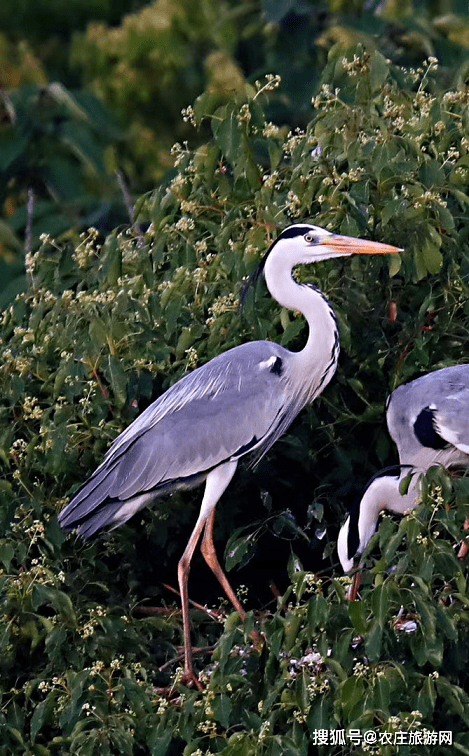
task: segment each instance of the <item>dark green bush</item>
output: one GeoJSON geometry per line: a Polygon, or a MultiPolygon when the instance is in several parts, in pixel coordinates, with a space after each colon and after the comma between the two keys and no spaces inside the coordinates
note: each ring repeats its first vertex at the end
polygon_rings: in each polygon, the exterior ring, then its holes
{"type": "MultiPolygon", "coordinates": [[[[467,566],[453,552],[468,511],[466,478],[452,481],[441,471],[431,471],[420,508],[400,521],[385,518],[378,533],[379,551],[370,547],[361,603],[349,603],[332,548],[347,497],[394,454],[383,424],[385,397],[397,384],[430,370],[465,359],[468,288],[468,191],[467,88],[433,94],[434,62],[415,72],[393,67],[377,52],[335,50],[330,56],[314,117],[305,130],[290,134],[265,121],[264,105],[277,80],[271,77],[221,107],[205,94],[187,114],[197,125],[206,120],[214,136],[197,150],[175,145],[177,172],[168,186],[140,199],[136,218],[147,231],[118,229],[103,239],[91,228],[75,249],[57,245],[49,236],[27,260],[30,287],[4,312],[1,324],[0,457],[3,465],[0,546],[2,600],[0,754],[225,754],[360,753],[347,736],[350,728],[374,733],[371,753],[396,754],[385,733],[413,733],[398,753],[435,753],[431,733],[451,730],[459,752],[469,753],[467,655],[467,566]],[[269,338],[299,349],[306,338],[304,319],[282,309],[261,290],[238,317],[240,285],[279,228],[304,217],[339,232],[375,238],[405,247],[400,259],[332,261],[298,272],[327,292],[341,323],[342,355],[337,375],[322,397],[304,413],[254,474],[241,470],[218,510],[219,541],[259,515],[289,543],[289,584],[274,609],[247,598],[248,620],[242,627],[236,614],[227,616],[224,627],[199,609],[193,609],[194,645],[210,647],[197,661],[205,687],[203,693],[182,687],[176,666],[164,664],[176,656],[182,640],[178,610],[166,606],[162,582],[174,583],[175,567],[200,501],[200,490],[160,501],[111,536],[86,544],[60,532],[55,514],[100,461],[111,441],[150,401],[184,373],[227,348],[252,338],[269,338]],[[344,743],[321,745],[321,731],[343,733],[344,743]],[[297,559],[306,537],[316,562],[297,559]],[[304,513],[292,512],[297,501],[304,503],[304,513]]],[[[231,566],[248,558],[244,542],[254,543],[266,531],[258,523],[230,539],[231,566]]],[[[256,581],[247,564],[243,577],[249,588],[256,581]]],[[[438,744],[438,753],[453,753],[453,747],[438,744]]]]}

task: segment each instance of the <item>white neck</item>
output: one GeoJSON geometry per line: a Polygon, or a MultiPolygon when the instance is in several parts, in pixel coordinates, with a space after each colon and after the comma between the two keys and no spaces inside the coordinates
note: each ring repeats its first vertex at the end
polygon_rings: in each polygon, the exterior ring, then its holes
{"type": "Polygon", "coordinates": [[[362,552],[375,530],[380,512],[384,510],[401,514],[416,506],[418,495],[415,486],[416,481],[410,484],[407,494],[402,495],[399,490],[400,482],[407,474],[407,469],[401,477],[389,476],[377,477],[368,487],[361,501],[359,523],[360,545],[362,552]]]}
{"type": "MultiPolygon", "coordinates": [[[[399,477],[386,475],[374,479],[367,488],[360,502],[358,523],[359,543],[357,555],[362,553],[375,532],[380,511],[387,510],[401,515],[412,509],[417,505],[419,493],[419,474],[413,474],[407,493],[402,495],[399,490],[400,482],[410,472],[405,469],[399,477]]],[[[350,521],[350,516],[343,525],[339,534],[338,545],[339,557],[344,571],[348,572],[353,566],[353,558],[348,557],[348,536],[350,521]]]]}
{"type": "Polygon", "coordinates": [[[289,309],[299,311],[306,318],[309,328],[307,343],[301,351],[292,354],[304,381],[305,369],[311,384],[308,388],[308,397],[306,401],[311,401],[328,383],[335,371],[339,348],[336,323],[331,307],[321,292],[295,282],[291,274],[292,264],[280,247],[275,247],[267,258],[264,272],[267,288],[278,303],[289,309]],[[327,374],[322,381],[318,391],[313,391],[326,372],[327,374]]]}

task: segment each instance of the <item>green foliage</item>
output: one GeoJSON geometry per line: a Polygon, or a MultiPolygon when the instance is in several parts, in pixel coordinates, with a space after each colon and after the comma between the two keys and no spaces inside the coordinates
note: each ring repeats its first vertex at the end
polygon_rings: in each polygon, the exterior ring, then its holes
{"type": "MultiPolygon", "coordinates": [[[[432,743],[417,743],[415,732],[452,730],[460,753],[469,752],[467,656],[467,566],[454,556],[468,512],[466,477],[452,482],[440,469],[429,473],[421,507],[397,523],[386,517],[369,548],[360,604],[346,601],[347,579],[339,575],[331,551],[347,495],[394,454],[383,425],[385,395],[398,383],[462,358],[467,344],[468,256],[467,87],[439,94],[434,62],[415,72],[395,67],[376,51],[335,49],[330,53],[313,120],[292,134],[266,120],[265,109],[279,79],[241,88],[231,100],[221,102],[207,94],[196,101],[188,117],[212,134],[195,151],[180,145],[175,148],[176,173],[168,185],[140,199],[137,220],[150,224],[145,232],[117,229],[104,238],[91,228],[73,249],[47,238],[27,260],[29,287],[2,315],[0,339],[0,458],[4,474],[0,487],[0,577],[2,596],[0,754],[97,754],[285,754],[330,753],[330,745],[313,745],[320,730],[373,731],[383,756],[398,752],[385,733],[413,732],[414,743],[401,753],[430,754],[432,743]],[[226,494],[218,516],[220,541],[231,535],[228,558],[233,571],[250,557],[263,528],[235,532],[257,515],[290,542],[289,584],[275,606],[259,613],[259,601],[251,600],[246,624],[233,613],[221,625],[199,609],[193,609],[194,645],[208,650],[197,658],[205,691],[185,690],[174,667],[181,641],[180,614],[164,605],[161,582],[174,582],[175,566],[195,517],[199,490],[161,500],[111,536],[86,545],[61,533],[55,514],[100,461],[113,438],[154,398],[184,373],[226,349],[251,338],[270,338],[297,350],[307,336],[302,318],[277,306],[262,290],[247,300],[242,319],[238,315],[240,287],[276,232],[292,220],[309,218],[335,231],[380,239],[406,248],[397,262],[379,258],[331,261],[297,273],[303,280],[315,281],[330,298],[341,325],[342,355],[338,373],[326,391],[269,454],[256,477],[244,470],[226,494]],[[297,557],[306,537],[323,558],[321,578],[297,557]],[[303,516],[284,510],[298,499],[306,504],[303,516]],[[322,529],[331,541],[323,547],[322,529]]],[[[351,754],[355,749],[348,739],[333,752],[351,754]]]]}
{"type": "Polygon", "coordinates": [[[84,34],[76,34],[71,50],[71,62],[89,89],[106,102],[129,128],[126,150],[121,151],[122,165],[135,184],[143,189],[153,186],[172,166],[170,149],[175,140],[187,139],[190,127],[180,118],[181,111],[201,92],[208,88],[216,99],[223,101],[244,85],[244,76],[233,54],[244,23],[254,15],[251,6],[228,1],[204,0],[196,5],[188,0],[154,0],[135,12],[124,17],[119,27],[102,23],[90,23],[84,34]]]}
{"type": "MultiPolygon", "coordinates": [[[[211,102],[208,112],[230,100],[234,93],[243,94],[268,71],[282,75],[282,95],[270,100],[267,120],[293,129],[310,121],[310,107],[330,51],[361,44],[398,64],[417,66],[431,54],[443,61],[433,84],[441,92],[466,81],[468,65],[468,25],[466,9],[461,2],[382,2],[331,0],[321,3],[311,0],[266,1],[204,0],[196,4],[191,0],[118,0],[74,0],[66,5],[59,0],[23,1],[18,6],[5,1],[0,9],[0,62],[3,102],[0,152],[9,164],[12,154],[16,155],[11,171],[0,167],[5,195],[0,226],[0,274],[4,291],[0,304],[5,305],[23,285],[22,250],[18,240],[25,233],[27,250],[45,227],[56,237],[63,228],[64,237],[91,223],[107,230],[127,217],[133,200],[125,193],[126,215],[113,173],[116,168],[127,177],[132,196],[174,176],[171,147],[175,141],[203,144],[209,136],[203,127],[197,136],[191,133],[187,105],[205,92],[211,102]],[[120,140],[105,113],[84,92],[92,92],[120,124],[123,136],[120,140]],[[69,108],[56,107],[58,90],[74,103],[72,119],[69,108]],[[36,191],[36,204],[29,203],[29,215],[33,222],[32,237],[28,225],[28,189],[36,191]],[[44,119],[38,118],[37,101],[44,106],[44,119]],[[76,118],[78,105],[88,118],[76,118]]],[[[439,253],[435,239],[428,239],[426,256],[438,266],[439,253]]],[[[375,65],[375,85],[381,74],[375,65]]]]}
{"type": "Polygon", "coordinates": [[[5,272],[10,274],[13,280],[3,279],[2,287],[10,286],[2,295],[2,305],[8,302],[24,283],[24,276],[17,276],[18,265],[12,267],[10,256],[21,263],[23,273],[23,248],[20,237],[26,235],[26,250],[37,248],[40,236],[46,232],[58,237],[72,227],[79,228],[88,225],[91,217],[98,219],[104,215],[103,205],[107,194],[106,213],[113,192],[105,189],[105,182],[108,178],[105,151],[111,142],[118,140],[118,131],[100,103],[93,96],[80,92],[73,94],[57,82],[47,86],[29,85],[17,89],[4,97],[4,115],[0,130],[0,176],[1,182],[0,201],[6,212],[6,219],[0,222],[0,254],[11,266],[5,265],[5,272]],[[97,208],[97,202],[101,202],[101,212],[97,208]]]}
{"type": "Polygon", "coordinates": [[[304,126],[310,118],[310,101],[317,88],[330,50],[364,44],[369,51],[375,49],[398,64],[415,65],[433,54],[443,62],[438,85],[444,91],[453,80],[466,81],[469,41],[466,8],[457,3],[445,3],[444,12],[439,3],[375,2],[332,0],[321,3],[311,0],[262,1],[240,3],[236,0],[204,0],[195,6],[192,0],[155,0],[123,18],[118,27],[112,22],[91,22],[85,32],[75,34],[71,52],[71,64],[85,85],[106,102],[129,128],[129,139],[120,157],[127,173],[143,191],[161,178],[172,164],[169,151],[173,142],[193,138],[179,113],[202,92],[207,91],[220,103],[266,73],[274,71],[283,77],[282,97],[273,98],[269,106],[269,116],[277,125],[304,126]]]}

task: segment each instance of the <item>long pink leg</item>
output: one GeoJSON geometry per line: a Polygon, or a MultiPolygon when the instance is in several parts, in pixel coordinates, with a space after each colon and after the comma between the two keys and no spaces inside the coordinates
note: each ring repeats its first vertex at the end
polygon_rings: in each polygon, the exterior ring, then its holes
{"type": "Polygon", "coordinates": [[[185,682],[193,684],[202,689],[194,670],[190,634],[189,601],[188,592],[188,580],[193,554],[202,532],[209,518],[214,519],[216,504],[231,480],[237,467],[237,461],[231,461],[218,466],[207,475],[204,494],[198,519],[182,557],[178,565],[178,580],[181,597],[183,624],[185,665],[184,676],[185,682]]]}
{"type": "Polygon", "coordinates": [[[356,601],[358,596],[358,592],[360,584],[361,573],[359,569],[355,574],[351,585],[347,594],[347,599],[351,601],[356,601]]]}
{"type": "Polygon", "coordinates": [[[188,578],[190,570],[190,564],[196,546],[204,526],[204,521],[198,521],[192,533],[182,557],[178,565],[178,580],[181,598],[184,640],[184,656],[185,660],[184,671],[184,682],[195,684],[197,688],[202,689],[193,668],[192,651],[190,636],[189,602],[188,593],[188,578]]]}
{"type": "Polygon", "coordinates": [[[206,520],[204,534],[201,546],[201,551],[206,562],[217,578],[231,603],[244,622],[246,614],[242,606],[234,592],[218,561],[215,548],[213,541],[213,531],[215,519],[215,509],[213,509],[206,520]]]}

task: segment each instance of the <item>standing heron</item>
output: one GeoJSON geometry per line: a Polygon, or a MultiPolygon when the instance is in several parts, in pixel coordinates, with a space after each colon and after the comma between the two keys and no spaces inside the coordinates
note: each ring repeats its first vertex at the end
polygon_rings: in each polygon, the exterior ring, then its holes
{"type": "MultiPolygon", "coordinates": [[[[416,507],[420,496],[419,475],[435,464],[450,468],[455,466],[469,467],[469,364],[444,368],[425,375],[397,388],[388,399],[386,416],[389,432],[398,449],[400,465],[381,472],[370,481],[360,501],[352,507],[350,513],[340,531],[338,539],[338,555],[345,573],[353,568],[357,556],[361,555],[375,531],[380,511],[385,510],[401,514],[416,507]],[[414,472],[406,494],[400,494],[400,483],[410,472],[414,472]]],[[[350,598],[356,598],[357,583],[353,586],[350,598]]],[[[465,555],[462,547],[460,558],[465,555]]]]}
{"type": "Polygon", "coordinates": [[[273,342],[259,341],[243,344],[227,351],[182,378],[146,409],[113,443],[99,466],[59,516],[60,523],[67,531],[77,527],[79,534],[86,539],[104,528],[117,528],[160,495],[191,488],[205,481],[205,489],[198,518],[178,567],[178,577],[182,606],[185,660],[185,682],[200,686],[193,668],[190,636],[188,578],[192,556],[202,534],[201,553],[243,621],[246,616],[217,559],[213,539],[216,504],[232,479],[240,458],[250,452],[252,465],[257,463],[289,426],[302,408],[316,397],[330,381],[337,367],[339,351],[339,337],[335,315],[324,294],[314,286],[295,283],[291,270],[297,265],[356,254],[397,253],[397,247],[333,234],[309,223],[298,223],[285,229],[271,245],[250,280],[256,281],[263,271],[269,292],[283,307],[300,311],[310,325],[307,343],[301,351],[294,353],[273,342]]]}

